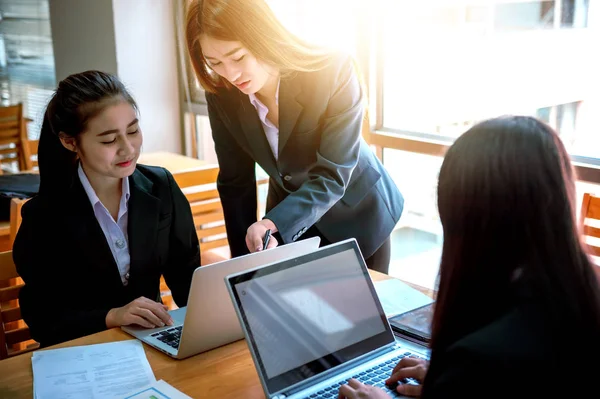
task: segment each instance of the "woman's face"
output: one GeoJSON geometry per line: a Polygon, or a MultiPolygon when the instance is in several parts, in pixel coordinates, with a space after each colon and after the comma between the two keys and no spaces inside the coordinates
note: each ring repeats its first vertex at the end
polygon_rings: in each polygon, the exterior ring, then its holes
{"type": "Polygon", "coordinates": [[[119,179],[130,176],[134,172],[139,155],[143,140],[135,109],[126,101],[120,101],[105,108],[97,115],[88,121],[86,130],[79,135],[77,140],[67,137],[61,138],[64,146],[68,149],[76,151],[83,168],[90,181],[97,179],[115,178],[119,179]]]}
{"type": "Polygon", "coordinates": [[[254,94],[261,90],[269,80],[277,78],[277,69],[259,60],[247,49],[239,42],[218,40],[206,35],[201,35],[200,40],[200,45],[204,56],[212,70],[232,84],[245,94],[254,94]]]}

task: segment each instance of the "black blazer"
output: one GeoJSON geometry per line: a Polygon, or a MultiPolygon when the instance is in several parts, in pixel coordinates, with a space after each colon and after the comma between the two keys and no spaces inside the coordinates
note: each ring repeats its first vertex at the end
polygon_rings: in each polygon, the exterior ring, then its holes
{"type": "Polygon", "coordinates": [[[422,399],[453,398],[567,398],[600,396],[595,380],[600,373],[600,367],[594,359],[598,359],[598,336],[594,342],[579,339],[580,330],[569,322],[569,317],[551,318],[552,309],[531,303],[522,303],[506,313],[499,319],[459,340],[437,356],[433,356],[425,381],[422,399]],[[577,395],[587,391],[583,397],[577,395]]]}
{"type": "Polygon", "coordinates": [[[116,263],[79,178],[75,177],[71,189],[61,198],[48,198],[41,194],[25,203],[22,210],[23,219],[13,247],[13,257],[19,274],[26,284],[19,295],[23,318],[30,328],[32,337],[44,347],[107,329],[104,319],[110,309],[123,306],[141,296],[160,301],[159,289],[160,275],[164,276],[178,306],[186,306],[193,272],[200,264],[199,245],[189,203],[168,171],[163,168],[138,165],[134,173],[129,177],[130,195],[128,206],[128,230],[130,257],[130,277],[128,286],[123,286],[116,263]]]}
{"type": "Polygon", "coordinates": [[[250,103],[248,96],[235,89],[222,89],[216,94],[207,93],[208,110],[220,171],[217,184],[223,208],[232,255],[236,256],[247,253],[245,238],[247,228],[257,220],[256,212],[255,161],[270,175],[266,218],[273,220],[285,244],[295,241],[314,224],[321,234],[332,243],[351,237],[356,238],[365,258],[369,258],[389,236],[400,217],[403,207],[403,197],[383,166],[363,139],[361,133],[364,110],[364,96],[351,58],[347,56],[336,56],[331,65],[323,70],[306,73],[298,72],[288,77],[281,77],[279,89],[279,158],[275,160],[256,110],[250,103]]]}

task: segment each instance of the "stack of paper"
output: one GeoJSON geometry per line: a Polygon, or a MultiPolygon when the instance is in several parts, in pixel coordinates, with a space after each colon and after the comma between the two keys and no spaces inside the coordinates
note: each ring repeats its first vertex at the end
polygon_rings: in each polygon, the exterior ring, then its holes
{"type": "Polygon", "coordinates": [[[34,352],[32,360],[34,383],[34,399],[71,399],[122,398],[134,390],[142,388],[157,382],[145,354],[142,344],[137,339],[117,342],[50,350],[45,350],[34,352]]]}
{"type": "Polygon", "coordinates": [[[388,318],[398,314],[404,313],[419,307],[432,303],[434,300],[428,296],[397,279],[389,279],[373,283],[385,313],[388,318]]]}

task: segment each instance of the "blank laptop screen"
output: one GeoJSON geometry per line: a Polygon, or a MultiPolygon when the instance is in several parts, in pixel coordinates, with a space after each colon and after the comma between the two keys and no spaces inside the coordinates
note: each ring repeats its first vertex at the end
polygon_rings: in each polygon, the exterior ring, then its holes
{"type": "Polygon", "coordinates": [[[393,337],[355,241],[341,245],[329,247],[311,254],[263,268],[234,278],[233,290],[248,332],[264,378],[272,393],[355,358],[394,341],[393,337]]]}

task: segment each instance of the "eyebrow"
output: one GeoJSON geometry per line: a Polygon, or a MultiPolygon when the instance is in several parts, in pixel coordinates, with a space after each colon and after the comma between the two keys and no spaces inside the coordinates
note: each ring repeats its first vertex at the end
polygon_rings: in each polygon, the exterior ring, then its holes
{"type": "MultiPolygon", "coordinates": [[[[108,130],[98,134],[98,137],[116,133],[120,132],[119,131],[118,129],[111,129],[113,130],[108,130]]],[[[138,123],[138,119],[137,118],[135,119],[127,125],[127,129],[128,128],[137,123],[138,123]]]]}
{"type": "MultiPolygon", "coordinates": [[[[223,55],[226,56],[226,57],[231,55],[242,49],[241,46],[230,51],[223,55]]],[[[205,55],[205,58],[213,60],[216,60],[216,58],[208,56],[205,55]]]]}

